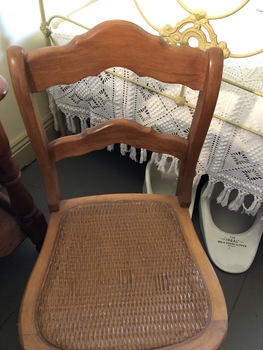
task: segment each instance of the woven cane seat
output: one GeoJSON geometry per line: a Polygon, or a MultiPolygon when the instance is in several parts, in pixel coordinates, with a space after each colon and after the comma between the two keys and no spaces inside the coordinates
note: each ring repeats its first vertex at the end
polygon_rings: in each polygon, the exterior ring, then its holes
{"type": "Polygon", "coordinates": [[[187,246],[181,233],[177,218],[169,204],[158,202],[129,201],[125,202],[119,201],[110,206],[106,203],[93,203],[70,209],[65,214],[60,227],[52,260],[41,291],[37,309],[39,331],[45,340],[58,348],[80,350],[97,348],[102,349],[150,349],[181,342],[195,335],[205,328],[209,315],[209,303],[208,296],[199,271],[189,253],[187,246]]]}

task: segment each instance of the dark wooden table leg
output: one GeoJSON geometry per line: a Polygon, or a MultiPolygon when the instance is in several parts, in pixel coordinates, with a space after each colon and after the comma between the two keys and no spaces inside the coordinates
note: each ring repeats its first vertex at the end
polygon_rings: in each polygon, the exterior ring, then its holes
{"type": "MultiPolygon", "coordinates": [[[[14,249],[13,244],[10,244],[10,237],[5,236],[11,232],[6,228],[10,228],[12,217],[22,232],[19,234],[16,227],[12,232],[17,232],[18,237],[17,242],[23,240],[23,234],[30,238],[38,250],[41,248],[46,234],[47,224],[44,216],[36,207],[32,197],[23,184],[21,180],[21,172],[16,161],[12,158],[10,144],[1,122],[0,123],[0,184],[6,188],[8,196],[1,194],[0,199],[0,216],[1,220],[0,241],[2,247],[5,243],[5,237],[9,244],[10,249],[2,249],[5,251],[4,255],[7,255],[8,251],[14,249]]],[[[7,94],[7,86],[5,80],[0,75],[0,91],[0,100],[7,94]]]]}

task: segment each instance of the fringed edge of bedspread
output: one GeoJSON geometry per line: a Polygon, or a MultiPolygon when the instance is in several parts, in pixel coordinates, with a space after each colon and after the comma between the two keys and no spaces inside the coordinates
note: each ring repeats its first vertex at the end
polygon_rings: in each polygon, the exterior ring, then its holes
{"type": "MultiPolygon", "coordinates": [[[[260,208],[263,204],[263,198],[254,194],[251,194],[243,190],[232,187],[226,184],[223,184],[223,189],[217,197],[217,203],[225,207],[227,206],[230,211],[237,211],[242,209],[242,213],[249,215],[255,216],[260,208]],[[247,207],[245,204],[245,196],[252,196],[253,198],[252,203],[247,207]],[[236,197],[230,201],[230,195],[233,190],[237,191],[236,197]]],[[[158,154],[153,151],[150,161],[155,163],[159,171],[170,174],[174,172],[176,177],[178,174],[178,166],[179,160],[166,154],[158,154]]],[[[138,150],[134,147],[124,144],[120,144],[120,152],[123,156],[128,154],[131,159],[136,162],[143,163],[147,160],[147,151],[144,149],[138,150]]],[[[200,180],[203,175],[208,175],[208,183],[203,193],[203,196],[210,198],[216,183],[220,183],[210,174],[204,173],[197,167],[197,172],[194,181],[196,185],[200,180]]],[[[49,105],[54,117],[55,129],[58,129],[58,110],[52,98],[49,98],[49,105]]],[[[72,133],[77,133],[76,125],[74,122],[74,117],[65,115],[67,126],[72,133]]],[[[79,115],[78,118],[80,122],[80,129],[83,130],[86,128],[86,117],[82,119],[79,115]]],[[[91,116],[90,121],[90,125],[93,126],[98,123],[91,116]]],[[[110,145],[106,148],[110,151],[114,150],[114,145],[110,145]]]]}
{"type": "MultiPolygon", "coordinates": [[[[217,203],[224,207],[227,207],[231,211],[237,211],[242,209],[242,213],[249,215],[255,216],[263,203],[262,197],[250,194],[245,191],[239,189],[233,188],[223,183],[223,189],[217,197],[217,203]],[[246,207],[245,200],[246,196],[252,196],[253,198],[252,202],[246,207]],[[230,195],[234,189],[238,192],[234,199],[230,200],[230,195]]],[[[218,181],[214,179],[210,176],[206,187],[203,193],[203,197],[210,198],[213,192],[215,186],[218,181]]]]}
{"type": "MultiPolygon", "coordinates": [[[[260,208],[263,204],[263,200],[262,197],[253,195],[245,191],[231,187],[227,184],[223,184],[220,182],[223,186],[222,190],[219,194],[216,199],[218,204],[224,207],[226,207],[231,211],[237,211],[241,209],[241,212],[250,215],[255,216],[260,208]],[[251,196],[252,201],[247,207],[245,203],[246,196],[251,196]],[[237,195],[234,199],[230,200],[230,195],[233,190],[237,191],[237,195]]],[[[178,172],[179,160],[168,155],[153,153],[150,161],[155,163],[159,171],[169,173],[173,173],[178,177],[178,172]]],[[[216,183],[220,183],[215,179],[213,179],[211,175],[204,173],[199,170],[197,165],[197,171],[196,175],[194,179],[194,185],[199,183],[203,175],[208,175],[208,182],[206,187],[203,193],[203,196],[209,198],[211,197],[216,183]]]]}

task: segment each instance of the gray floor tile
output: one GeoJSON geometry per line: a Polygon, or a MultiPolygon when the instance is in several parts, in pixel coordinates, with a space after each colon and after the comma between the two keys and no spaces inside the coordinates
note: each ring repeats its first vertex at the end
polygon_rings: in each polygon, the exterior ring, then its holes
{"type": "Polygon", "coordinates": [[[4,325],[0,330],[0,349],[3,350],[22,350],[21,346],[20,345],[18,336],[17,331],[18,310],[16,310],[8,319],[4,325]]]}
{"type": "Polygon", "coordinates": [[[222,287],[225,296],[227,307],[229,317],[230,317],[233,311],[236,306],[237,299],[239,298],[240,292],[243,287],[246,277],[247,273],[237,274],[230,274],[222,271],[215,267],[214,267],[222,287]]]}
{"type": "Polygon", "coordinates": [[[18,338],[18,330],[17,326],[18,320],[18,313],[21,300],[27,281],[37,258],[37,253],[35,248],[31,242],[27,239],[18,247],[14,253],[7,257],[0,259],[0,338],[0,350],[20,350],[18,338]]]}
{"type": "Polygon", "coordinates": [[[237,349],[240,350],[259,350],[263,349],[263,303],[262,299],[263,293],[263,242],[261,242],[257,255],[252,266],[247,273],[242,287],[234,308],[230,316],[229,327],[229,334],[222,349],[227,350],[237,349]]]}

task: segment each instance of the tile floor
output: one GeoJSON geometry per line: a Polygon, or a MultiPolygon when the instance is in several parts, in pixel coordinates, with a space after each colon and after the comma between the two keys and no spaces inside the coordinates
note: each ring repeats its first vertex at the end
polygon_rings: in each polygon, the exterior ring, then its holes
{"type": "MultiPolygon", "coordinates": [[[[236,275],[225,273],[216,269],[224,291],[229,314],[229,331],[225,342],[221,349],[226,350],[258,350],[263,349],[263,256],[263,243],[261,243],[256,258],[250,270],[242,274],[236,275]]],[[[59,165],[59,170],[64,170],[67,174],[68,181],[62,182],[62,190],[64,197],[72,195],[76,196],[80,194],[92,194],[116,192],[141,192],[144,176],[144,165],[133,162],[127,157],[121,156],[118,151],[110,152],[102,151],[95,158],[93,154],[72,160],[63,161],[59,165]],[[79,171],[76,170],[78,164],[82,164],[79,171]]],[[[37,253],[30,241],[26,240],[13,254],[8,257],[0,259],[0,350],[20,350],[17,329],[19,306],[25,285],[37,257],[37,253]]],[[[45,202],[44,193],[37,163],[33,163],[23,170],[23,182],[31,193],[39,209],[48,217],[48,212],[45,202]]],[[[193,220],[198,232],[200,232],[198,217],[198,209],[195,205],[193,220]]]]}

